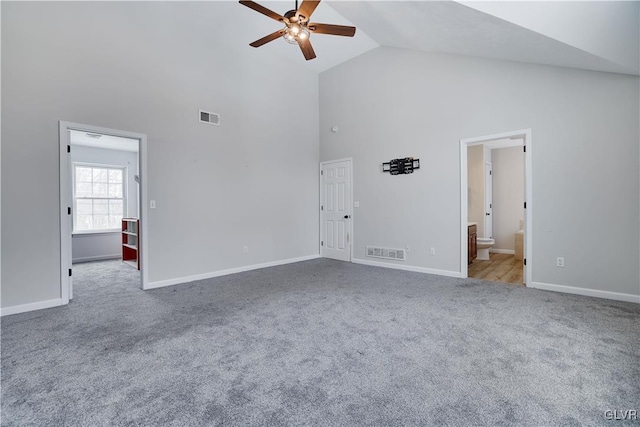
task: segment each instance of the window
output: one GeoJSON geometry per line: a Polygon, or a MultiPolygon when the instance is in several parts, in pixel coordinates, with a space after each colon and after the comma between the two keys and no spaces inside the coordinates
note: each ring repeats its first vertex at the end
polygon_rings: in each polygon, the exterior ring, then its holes
{"type": "Polygon", "coordinates": [[[85,165],[81,164],[73,164],[74,175],[73,179],[74,199],[74,232],[84,232],[114,230],[119,230],[125,210],[125,179],[126,169],[122,167],[85,165]]]}

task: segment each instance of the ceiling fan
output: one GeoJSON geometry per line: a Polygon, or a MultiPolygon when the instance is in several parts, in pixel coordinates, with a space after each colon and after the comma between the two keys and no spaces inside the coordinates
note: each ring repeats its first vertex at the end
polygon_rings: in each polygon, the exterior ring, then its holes
{"type": "Polygon", "coordinates": [[[356,27],[329,24],[315,23],[309,22],[310,16],[321,1],[304,0],[298,9],[298,0],[295,1],[295,10],[289,10],[284,15],[280,15],[252,1],[241,0],[240,3],[268,17],[285,24],[285,27],[251,43],[250,46],[257,48],[282,36],[289,43],[299,45],[302,52],[306,60],[317,58],[309,39],[311,33],[324,34],[353,37],[356,31],[356,27]]]}

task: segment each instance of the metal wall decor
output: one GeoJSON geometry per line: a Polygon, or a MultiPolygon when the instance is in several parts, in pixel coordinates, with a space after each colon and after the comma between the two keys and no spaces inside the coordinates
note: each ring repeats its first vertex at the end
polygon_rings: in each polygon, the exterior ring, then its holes
{"type": "Polygon", "coordinates": [[[382,164],[383,168],[383,172],[388,172],[392,175],[407,174],[413,173],[414,170],[420,168],[420,164],[419,159],[415,159],[412,157],[408,157],[400,159],[394,159],[388,162],[382,164]]]}

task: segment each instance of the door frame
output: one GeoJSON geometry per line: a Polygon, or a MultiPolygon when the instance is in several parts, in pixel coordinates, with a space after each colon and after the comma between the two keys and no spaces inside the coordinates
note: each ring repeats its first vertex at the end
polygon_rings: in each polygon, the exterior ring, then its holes
{"type": "Polygon", "coordinates": [[[353,225],[355,217],[353,203],[353,157],[345,158],[324,161],[320,162],[318,171],[319,181],[319,203],[318,207],[319,217],[319,228],[318,251],[319,256],[322,257],[322,246],[323,226],[322,215],[323,211],[321,210],[322,202],[322,182],[323,176],[322,174],[323,166],[328,164],[340,162],[348,162],[348,167],[350,179],[348,192],[349,194],[348,199],[351,215],[348,228],[349,244],[349,262],[353,262],[354,257],[353,240],[354,242],[353,225]]]}
{"type": "Polygon", "coordinates": [[[484,222],[484,238],[493,238],[493,214],[492,205],[493,201],[492,174],[492,162],[485,161],[485,166],[484,175],[485,179],[484,198],[484,207],[485,211],[484,222]],[[487,188],[491,188],[491,195],[489,198],[487,188]],[[491,180],[491,186],[487,185],[487,179],[491,180]],[[486,230],[491,230],[490,233],[486,230]],[[487,175],[487,168],[489,172],[487,175]],[[487,212],[490,215],[486,215],[487,212]],[[489,178],[486,176],[489,175],[489,178]]]}
{"type": "Polygon", "coordinates": [[[524,242],[524,258],[527,262],[524,266],[524,283],[530,287],[532,283],[533,251],[532,237],[533,223],[532,170],[532,132],[530,128],[470,138],[460,139],[460,201],[461,205],[460,228],[461,247],[460,256],[460,269],[462,278],[468,278],[467,252],[468,232],[468,192],[467,147],[475,145],[480,145],[486,142],[501,139],[523,139],[525,150],[525,192],[524,196],[526,205],[525,213],[524,242]]]}
{"type": "Polygon", "coordinates": [[[147,189],[147,136],[143,134],[71,122],[60,120],[59,125],[59,189],[60,203],[59,207],[60,219],[60,293],[63,304],[68,304],[70,299],[70,288],[72,281],[67,271],[72,268],[72,216],[67,209],[73,206],[72,185],[70,181],[72,170],[72,166],[67,148],[70,144],[69,131],[74,130],[84,132],[102,134],[138,140],[139,146],[138,157],[139,193],[141,232],[140,286],[143,290],[148,288],[148,226],[146,220],[148,216],[147,189]]]}

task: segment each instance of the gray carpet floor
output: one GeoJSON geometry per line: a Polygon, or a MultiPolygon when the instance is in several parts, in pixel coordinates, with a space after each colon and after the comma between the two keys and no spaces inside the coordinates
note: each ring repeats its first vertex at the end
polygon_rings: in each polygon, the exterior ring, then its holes
{"type": "Polygon", "coordinates": [[[606,410],[640,409],[640,312],[636,304],[535,290],[488,282],[447,278],[320,259],[143,292],[137,288],[137,271],[115,260],[74,266],[75,300],[67,306],[1,318],[1,422],[3,426],[88,426],[311,425],[334,426],[361,425],[389,426],[408,425],[625,425],[633,422],[605,420],[606,410]]]}

